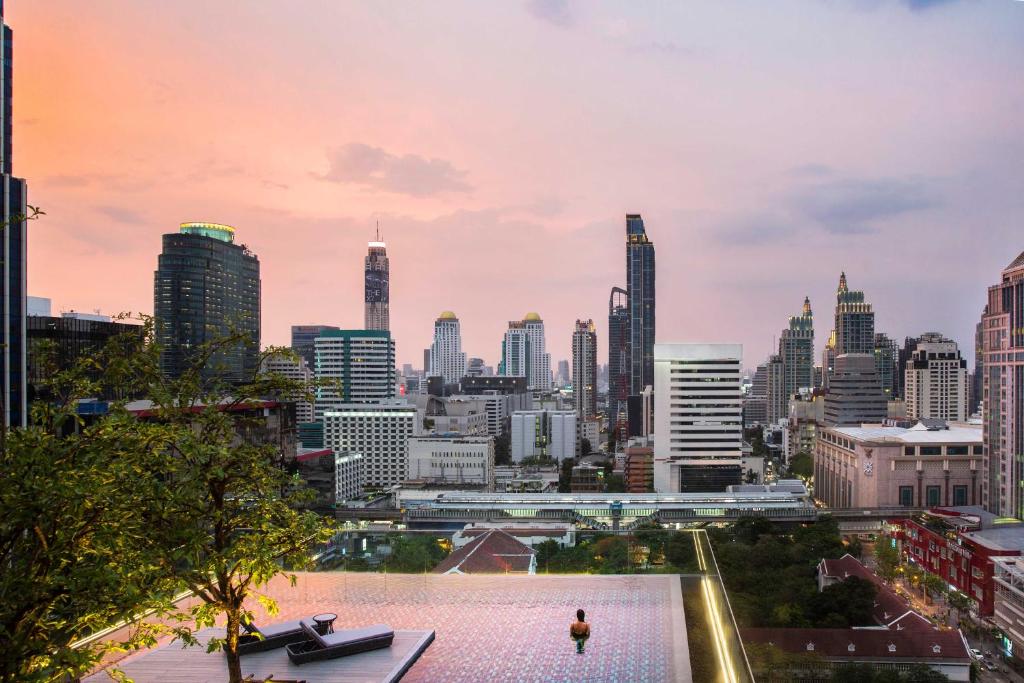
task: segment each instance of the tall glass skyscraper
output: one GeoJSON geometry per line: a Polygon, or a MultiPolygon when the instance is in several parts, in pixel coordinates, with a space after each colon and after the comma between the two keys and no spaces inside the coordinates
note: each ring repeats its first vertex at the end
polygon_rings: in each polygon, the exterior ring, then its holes
{"type": "Polygon", "coordinates": [[[2,270],[0,281],[0,317],[2,321],[2,352],[0,356],[0,379],[3,385],[3,418],[6,426],[25,426],[27,413],[26,399],[27,385],[26,331],[27,239],[25,215],[27,211],[27,187],[24,180],[12,176],[12,116],[13,32],[3,21],[3,2],[0,0],[0,54],[2,61],[0,68],[0,176],[2,235],[0,239],[0,266],[2,270]]]}
{"type": "Polygon", "coordinates": [[[627,402],[630,386],[629,319],[626,290],[613,286],[609,297],[608,320],[608,414],[611,428],[621,427],[624,431],[627,420],[627,402]]]}
{"type": "Polygon", "coordinates": [[[245,246],[234,243],[234,228],[225,224],[201,223],[182,223],[179,233],[165,234],[155,276],[154,311],[157,339],[162,347],[161,368],[169,377],[178,377],[185,371],[200,345],[235,331],[246,335],[246,340],[213,356],[203,369],[204,378],[215,377],[235,383],[253,377],[257,370],[260,339],[260,273],[258,257],[245,246]]]}
{"type": "Polygon", "coordinates": [[[627,292],[630,330],[629,338],[630,354],[630,395],[639,395],[647,385],[653,386],[654,378],[655,304],[655,256],[654,245],[647,237],[642,217],[638,214],[627,214],[626,219],[627,292]]]}
{"type": "Polygon", "coordinates": [[[390,326],[389,315],[389,263],[386,250],[386,244],[380,240],[379,230],[376,241],[368,243],[368,254],[365,259],[365,272],[364,299],[365,304],[364,325],[366,330],[389,330],[390,326]]]}

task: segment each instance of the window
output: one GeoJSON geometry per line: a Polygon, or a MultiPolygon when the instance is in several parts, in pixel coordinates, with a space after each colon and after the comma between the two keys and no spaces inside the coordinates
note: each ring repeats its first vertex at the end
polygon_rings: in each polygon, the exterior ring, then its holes
{"type": "Polygon", "coordinates": [[[968,455],[968,446],[948,446],[946,451],[948,455],[968,455]]]}
{"type": "Polygon", "coordinates": [[[922,455],[934,456],[941,455],[941,450],[942,450],[940,446],[923,446],[919,448],[921,456],[922,455]]]}
{"type": "Polygon", "coordinates": [[[899,502],[900,506],[909,507],[913,506],[913,486],[899,486],[899,502]]]}
{"type": "Polygon", "coordinates": [[[915,454],[915,447],[911,446],[905,446],[904,451],[904,455],[909,455],[911,456],[915,454]]]}
{"type": "Polygon", "coordinates": [[[941,487],[939,486],[926,486],[926,504],[930,507],[940,505],[941,487]]]}

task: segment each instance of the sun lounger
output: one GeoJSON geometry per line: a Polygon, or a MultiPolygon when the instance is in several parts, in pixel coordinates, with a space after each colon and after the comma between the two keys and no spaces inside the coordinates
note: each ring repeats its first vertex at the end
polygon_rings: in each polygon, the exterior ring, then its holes
{"type": "Polygon", "coordinates": [[[371,650],[389,647],[393,641],[394,633],[390,627],[381,624],[355,629],[340,630],[322,636],[316,629],[315,623],[311,620],[301,620],[301,627],[306,639],[302,642],[294,642],[287,644],[286,649],[290,660],[297,665],[341,657],[371,650]]]}
{"type": "Polygon", "coordinates": [[[301,642],[308,639],[301,626],[301,621],[292,621],[273,623],[259,628],[254,623],[242,624],[247,633],[240,634],[238,648],[239,655],[265,651],[282,647],[292,643],[301,642]]]}

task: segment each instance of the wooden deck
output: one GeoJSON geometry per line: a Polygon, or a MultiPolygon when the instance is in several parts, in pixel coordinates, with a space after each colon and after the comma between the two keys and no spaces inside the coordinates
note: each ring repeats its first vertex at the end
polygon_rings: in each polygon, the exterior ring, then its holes
{"type": "MultiPolygon", "coordinates": [[[[334,659],[297,666],[291,663],[284,648],[242,656],[243,675],[254,675],[255,681],[263,681],[270,676],[291,680],[304,680],[308,683],[387,683],[398,682],[434,639],[434,631],[408,630],[397,630],[391,647],[334,659]]],[[[172,643],[128,658],[119,663],[119,668],[136,683],[223,683],[227,678],[226,659],[221,651],[206,653],[205,642],[215,633],[221,634],[223,629],[216,628],[202,630],[198,635],[203,644],[183,649],[179,643],[172,643]]],[[[86,683],[109,683],[110,679],[106,673],[98,673],[86,679],[86,683]]]]}

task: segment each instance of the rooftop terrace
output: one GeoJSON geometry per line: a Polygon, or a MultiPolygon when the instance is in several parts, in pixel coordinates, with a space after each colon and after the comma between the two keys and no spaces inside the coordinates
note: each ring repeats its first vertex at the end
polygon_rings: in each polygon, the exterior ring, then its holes
{"type": "MultiPolygon", "coordinates": [[[[406,682],[547,681],[581,680],[609,682],[650,681],[690,681],[690,667],[679,577],[666,575],[628,576],[568,575],[521,576],[419,575],[327,572],[299,574],[297,586],[292,588],[279,576],[266,591],[279,602],[280,613],[270,620],[256,604],[257,623],[297,619],[325,611],[338,613],[335,630],[385,622],[397,631],[434,631],[437,637],[401,679],[406,682]],[[567,630],[577,608],[585,609],[593,630],[585,655],[576,655],[567,630]]],[[[224,660],[220,653],[206,654],[201,647],[182,649],[177,643],[163,643],[159,650],[144,652],[125,659],[121,666],[137,683],[217,680],[224,660]],[[160,657],[161,674],[154,677],[144,665],[149,657],[160,657]],[[209,662],[209,676],[204,678],[202,662],[209,662]]],[[[309,664],[298,670],[280,669],[276,674],[324,681],[309,664]]],[[[243,656],[243,673],[256,673],[256,658],[243,656]]],[[[334,666],[352,665],[360,655],[334,660],[334,666]]],[[[355,679],[342,677],[340,667],[332,680],[388,680],[384,677],[355,679]]],[[[88,683],[109,680],[102,673],[88,683]]]]}

